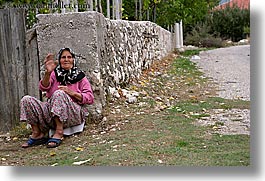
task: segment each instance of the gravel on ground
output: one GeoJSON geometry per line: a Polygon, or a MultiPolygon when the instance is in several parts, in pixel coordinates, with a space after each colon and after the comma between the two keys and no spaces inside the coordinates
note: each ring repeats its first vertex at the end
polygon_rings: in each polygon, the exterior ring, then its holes
{"type": "MultiPolygon", "coordinates": [[[[204,72],[206,76],[212,78],[219,88],[218,92],[218,96],[227,99],[240,99],[250,101],[250,45],[241,45],[239,46],[234,46],[199,52],[201,53],[197,56],[193,56],[190,60],[196,63],[199,69],[204,72]]],[[[219,130],[220,133],[225,134],[250,134],[250,110],[246,109],[241,110],[239,109],[234,109],[232,110],[213,110],[211,116],[207,118],[198,120],[198,122],[203,125],[208,124],[213,124],[216,120],[221,121],[225,123],[222,129],[219,130]],[[237,119],[233,121],[233,117],[237,117],[237,119]]]]}

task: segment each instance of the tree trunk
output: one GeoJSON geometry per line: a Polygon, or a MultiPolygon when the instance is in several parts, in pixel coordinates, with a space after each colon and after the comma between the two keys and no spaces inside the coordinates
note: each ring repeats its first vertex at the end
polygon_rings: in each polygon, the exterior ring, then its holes
{"type": "Polygon", "coordinates": [[[110,0],[107,0],[107,18],[110,18],[110,0]]]}
{"type": "Polygon", "coordinates": [[[119,11],[119,7],[120,3],[119,5],[119,0],[116,0],[115,5],[115,9],[116,13],[115,13],[116,15],[116,19],[120,19],[119,14],[120,16],[119,11]]]}
{"type": "Polygon", "coordinates": [[[141,22],[142,18],[142,0],[139,0],[139,19],[141,22]]]}
{"type": "Polygon", "coordinates": [[[97,0],[95,0],[95,11],[99,12],[98,11],[98,4],[97,0]]]}
{"type": "Polygon", "coordinates": [[[156,20],[156,4],[154,5],[153,16],[153,21],[155,24],[156,20]]]}
{"type": "Polygon", "coordinates": [[[120,14],[120,19],[122,19],[122,0],[120,0],[119,10],[120,14]]]}
{"type": "Polygon", "coordinates": [[[99,12],[102,13],[102,9],[101,0],[99,0],[99,6],[98,4],[99,10],[99,12]]]}
{"type": "Polygon", "coordinates": [[[138,20],[138,5],[137,7],[138,3],[138,0],[135,0],[135,20],[138,20]]]}

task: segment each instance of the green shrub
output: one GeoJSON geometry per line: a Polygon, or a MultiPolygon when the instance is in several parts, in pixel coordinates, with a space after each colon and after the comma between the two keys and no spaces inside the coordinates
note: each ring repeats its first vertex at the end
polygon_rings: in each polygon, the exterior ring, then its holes
{"type": "Polygon", "coordinates": [[[206,22],[211,30],[209,31],[212,33],[218,32],[219,33],[221,38],[224,39],[229,39],[235,42],[240,40],[246,37],[246,34],[244,28],[246,27],[250,27],[250,10],[248,9],[241,9],[235,6],[233,7],[228,7],[224,9],[216,10],[212,11],[206,18],[206,22]]]}
{"type": "Polygon", "coordinates": [[[195,27],[186,37],[184,41],[185,44],[188,45],[192,45],[200,47],[215,47],[217,48],[222,47],[222,40],[219,36],[214,34],[210,34],[210,27],[206,24],[198,23],[195,27]]]}
{"type": "Polygon", "coordinates": [[[187,34],[183,43],[201,47],[216,47],[216,48],[224,46],[223,40],[232,40],[234,43],[242,39],[247,38],[250,34],[250,9],[241,9],[235,6],[233,7],[227,7],[226,9],[214,10],[209,13],[206,17],[204,22],[197,23],[191,32],[187,33],[187,34]]]}
{"type": "Polygon", "coordinates": [[[245,38],[249,37],[250,33],[250,27],[249,26],[245,26],[243,29],[243,30],[245,37],[245,38]]]}

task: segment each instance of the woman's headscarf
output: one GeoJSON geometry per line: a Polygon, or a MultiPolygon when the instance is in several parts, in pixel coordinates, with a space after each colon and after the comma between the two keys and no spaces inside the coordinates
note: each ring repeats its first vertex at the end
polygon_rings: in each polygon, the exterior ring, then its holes
{"type": "Polygon", "coordinates": [[[71,49],[69,48],[63,48],[59,51],[58,55],[58,59],[59,63],[55,69],[55,73],[57,81],[60,82],[61,85],[73,84],[79,81],[85,77],[85,76],[84,72],[77,68],[76,63],[75,55],[71,49]],[[69,51],[73,58],[73,66],[70,70],[66,70],[61,67],[60,59],[62,54],[64,50],[69,51]]]}

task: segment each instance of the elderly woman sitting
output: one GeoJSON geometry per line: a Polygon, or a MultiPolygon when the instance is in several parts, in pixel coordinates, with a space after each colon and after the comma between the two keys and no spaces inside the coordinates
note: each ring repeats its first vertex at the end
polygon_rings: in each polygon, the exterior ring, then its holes
{"type": "Polygon", "coordinates": [[[58,66],[51,53],[47,55],[44,62],[46,71],[42,79],[39,83],[39,87],[41,91],[45,91],[48,98],[46,102],[42,102],[34,97],[27,95],[22,98],[20,106],[21,107],[20,116],[20,120],[26,122],[31,125],[32,133],[27,142],[22,145],[23,149],[35,145],[46,144],[48,148],[53,148],[60,145],[64,134],[68,134],[69,135],[74,133],[83,131],[83,129],[88,112],[87,108],[83,105],[88,104],[93,104],[94,98],[91,86],[83,71],[77,68],[76,63],[75,55],[70,48],[62,48],[58,54],[58,66]],[[54,130],[53,134],[50,138],[46,138],[45,135],[50,130],[54,130]]]}

